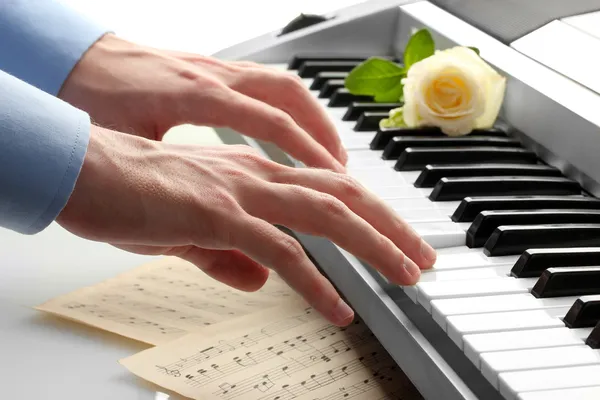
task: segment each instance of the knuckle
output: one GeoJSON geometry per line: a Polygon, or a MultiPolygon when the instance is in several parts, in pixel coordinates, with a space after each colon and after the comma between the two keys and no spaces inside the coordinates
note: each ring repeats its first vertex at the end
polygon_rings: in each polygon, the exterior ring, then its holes
{"type": "Polygon", "coordinates": [[[284,75],[284,82],[286,86],[291,89],[296,90],[300,90],[304,91],[305,87],[301,77],[296,74],[288,73],[284,75]]]}
{"type": "Polygon", "coordinates": [[[235,152],[233,156],[236,162],[243,164],[243,165],[252,169],[258,169],[262,171],[271,172],[275,172],[279,168],[280,164],[268,159],[261,154],[258,150],[253,149],[252,151],[243,150],[235,152]]]}
{"type": "Polygon", "coordinates": [[[299,75],[295,74],[287,74],[284,80],[284,86],[286,91],[290,92],[291,98],[300,97],[304,97],[309,94],[309,90],[307,88],[299,75]]]}
{"type": "MultiPolygon", "coordinates": [[[[377,254],[397,254],[395,250],[395,246],[391,240],[387,237],[378,233],[375,243],[375,247],[373,247],[373,251],[377,254]]],[[[401,262],[404,260],[399,260],[397,261],[401,262]]]]}
{"type": "Polygon", "coordinates": [[[328,195],[323,195],[321,201],[321,206],[327,215],[331,216],[335,218],[342,218],[348,216],[348,209],[346,205],[335,197],[328,195]]]}
{"type": "Polygon", "coordinates": [[[235,165],[229,165],[231,166],[227,166],[223,167],[222,172],[221,170],[222,177],[229,181],[236,181],[248,179],[249,175],[246,171],[236,167],[235,165]]]}
{"type": "Polygon", "coordinates": [[[354,178],[348,175],[344,174],[338,174],[338,179],[341,192],[345,197],[351,197],[357,199],[363,198],[365,194],[365,190],[363,186],[354,178]]]}
{"type": "Polygon", "coordinates": [[[273,113],[271,117],[271,122],[278,128],[277,132],[273,132],[273,134],[277,134],[277,136],[281,136],[282,133],[280,129],[284,130],[288,130],[294,123],[294,122],[291,116],[285,112],[281,111],[273,113]]]}
{"type": "Polygon", "coordinates": [[[291,264],[291,265],[298,264],[305,256],[304,250],[300,244],[295,239],[290,236],[284,234],[278,241],[279,255],[279,259],[284,265],[291,264]]]}

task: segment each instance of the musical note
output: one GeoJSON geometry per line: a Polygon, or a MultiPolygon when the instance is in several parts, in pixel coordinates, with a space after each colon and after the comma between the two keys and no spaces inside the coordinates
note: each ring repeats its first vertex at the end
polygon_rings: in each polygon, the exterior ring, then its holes
{"type": "MultiPolygon", "coordinates": [[[[282,299],[295,301],[298,297],[277,274],[272,273],[267,282],[259,291],[251,293],[242,292],[215,281],[189,262],[173,257],[168,257],[159,261],[150,263],[90,287],[83,288],[51,300],[35,308],[70,319],[143,342],[155,345],[168,342],[204,327],[281,305],[282,299]],[[73,307],[72,304],[85,304],[81,307],[73,307]],[[96,307],[102,309],[103,313],[95,312],[96,307]]],[[[297,321],[285,321],[286,325],[276,325],[265,327],[265,335],[275,334],[282,330],[290,329],[311,316],[301,315],[297,321]]],[[[253,338],[245,338],[243,345],[250,348],[253,344],[253,338]]]]}
{"type": "MultiPolygon", "coordinates": [[[[120,361],[133,373],[143,378],[162,385],[187,397],[199,399],[246,400],[387,400],[386,395],[395,396],[396,392],[414,393],[406,383],[407,379],[379,343],[369,335],[367,327],[359,320],[345,328],[336,327],[328,323],[311,309],[307,309],[303,301],[297,300],[269,310],[207,327],[173,342],[161,345],[120,361]],[[168,370],[177,368],[181,377],[166,380],[158,378],[168,370]],[[241,343],[250,339],[252,343],[251,350],[241,343]],[[210,353],[210,357],[200,357],[200,353],[210,353]],[[180,368],[182,359],[189,361],[180,368]]],[[[410,400],[418,398],[418,394],[411,397],[402,397],[410,400]]]]}

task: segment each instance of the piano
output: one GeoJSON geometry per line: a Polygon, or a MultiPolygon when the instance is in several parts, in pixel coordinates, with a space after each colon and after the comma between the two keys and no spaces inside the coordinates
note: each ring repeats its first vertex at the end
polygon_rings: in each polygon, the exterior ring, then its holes
{"type": "MultiPolygon", "coordinates": [[[[600,75],[600,5],[597,0],[519,0],[450,0],[424,1],[381,0],[364,2],[324,15],[301,15],[280,30],[238,44],[213,55],[224,60],[252,60],[297,73],[330,115],[349,154],[348,172],[386,201],[438,250],[438,261],[415,286],[394,286],[371,267],[325,239],[290,231],[366,323],[426,399],[463,400],[469,399],[506,400],[600,399],[600,75]],[[402,59],[402,52],[412,31],[425,27],[433,34],[437,49],[460,45],[477,47],[483,59],[507,77],[506,97],[496,127],[459,138],[448,137],[435,130],[379,129],[379,122],[395,104],[376,104],[369,98],[353,95],[343,88],[343,79],[357,63],[373,55],[402,59]]],[[[224,143],[250,144],[275,161],[302,168],[302,164],[270,144],[254,140],[227,129],[217,129],[224,143]]]]}

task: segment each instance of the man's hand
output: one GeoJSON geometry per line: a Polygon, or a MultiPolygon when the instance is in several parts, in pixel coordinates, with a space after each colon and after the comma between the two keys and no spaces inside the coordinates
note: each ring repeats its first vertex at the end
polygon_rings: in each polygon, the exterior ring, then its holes
{"type": "Polygon", "coordinates": [[[228,127],[248,136],[271,142],[308,166],[343,171],[347,158],[335,128],[321,106],[305,87],[297,75],[247,62],[224,62],[213,58],[184,53],[163,51],[134,44],[109,34],[94,44],[75,67],[59,93],[60,98],[89,113],[98,125],[160,141],[171,127],[187,123],[215,127],[228,127]]]}
{"type": "Polygon", "coordinates": [[[321,169],[295,169],[265,159],[248,146],[224,146],[206,147],[168,144],[93,126],[87,154],[72,196],[57,221],[74,234],[93,240],[107,242],[128,251],[144,254],[177,256],[192,262],[213,278],[241,290],[251,291],[259,289],[268,277],[268,268],[277,271],[288,284],[334,324],[347,325],[354,315],[326,278],[321,275],[305,254],[299,243],[272,225],[279,224],[300,232],[326,237],[379,270],[393,283],[411,285],[418,280],[421,268],[430,268],[435,260],[435,252],[391,209],[347,175],[321,169]]]}

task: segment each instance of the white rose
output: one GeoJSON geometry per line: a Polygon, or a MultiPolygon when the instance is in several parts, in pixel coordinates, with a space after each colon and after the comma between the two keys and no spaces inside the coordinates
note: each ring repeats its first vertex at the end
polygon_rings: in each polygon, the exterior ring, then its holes
{"type": "Polygon", "coordinates": [[[404,80],[404,105],[402,111],[404,122],[408,127],[429,126],[437,126],[446,134],[452,136],[466,135],[474,129],[485,129],[493,126],[503,102],[506,80],[484,61],[472,50],[466,47],[455,47],[447,50],[437,51],[433,55],[412,65],[409,69],[407,76],[404,80]]]}

